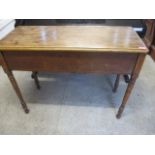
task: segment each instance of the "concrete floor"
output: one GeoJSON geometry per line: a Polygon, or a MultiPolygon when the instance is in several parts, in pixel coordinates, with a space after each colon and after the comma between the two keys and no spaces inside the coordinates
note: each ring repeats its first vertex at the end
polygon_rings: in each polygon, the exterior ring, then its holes
{"type": "Polygon", "coordinates": [[[111,90],[115,77],[114,75],[81,74],[71,74],[67,73],[57,74],[53,73],[49,74],[45,73],[40,73],[40,81],[42,89],[40,91],[36,90],[34,83],[30,76],[31,72],[15,72],[15,76],[20,86],[21,90],[30,110],[30,114],[26,115],[23,111],[8,79],[0,67],[0,134],[155,134],[155,81],[155,64],[150,57],[147,57],[140,76],[133,91],[125,110],[120,121],[115,118],[116,113],[123,96],[126,85],[122,78],[119,89],[117,93],[113,94],[111,90]]]}

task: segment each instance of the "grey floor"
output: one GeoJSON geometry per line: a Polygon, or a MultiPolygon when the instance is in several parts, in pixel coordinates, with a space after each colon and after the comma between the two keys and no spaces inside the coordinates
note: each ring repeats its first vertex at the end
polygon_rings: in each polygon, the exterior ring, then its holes
{"type": "Polygon", "coordinates": [[[155,134],[155,64],[150,57],[147,57],[139,78],[137,82],[121,119],[117,120],[115,117],[116,113],[123,96],[126,85],[122,79],[117,93],[113,94],[111,90],[115,77],[114,75],[92,74],[74,74],[64,73],[60,74],[52,73],[40,73],[39,77],[42,89],[40,91],[36,90],[34,83],[30,76],[31,72],[14,72],[17,80],[30,110],[30,114],[26,115],[23,111],[8,79],[0,67],[0,134],[155,134]]]}

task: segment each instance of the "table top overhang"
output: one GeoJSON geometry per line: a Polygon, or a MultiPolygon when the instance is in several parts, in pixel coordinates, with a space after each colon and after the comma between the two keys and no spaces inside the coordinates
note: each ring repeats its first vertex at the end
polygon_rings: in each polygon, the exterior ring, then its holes
{"type": "Polygon", "coordinates": [[[134,31],[132,27],[112,26],[89,26],[74,25],[70,26],[20,26],[18,27],[3,39],[0,42],[0,50],[3,51],[30,51],[70,51],[97,52],[110,52],[143,53],[147,53],[148,49],[143,42],[136,32],[134,31]]]}

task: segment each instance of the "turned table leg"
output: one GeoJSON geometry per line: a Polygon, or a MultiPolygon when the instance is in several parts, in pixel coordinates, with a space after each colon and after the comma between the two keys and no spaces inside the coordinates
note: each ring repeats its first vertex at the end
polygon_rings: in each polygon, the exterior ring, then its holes
{"type": "Polygon", "coordinates": [[[14,77],[13,73],[11,71],[6,73],[7,74],[10,81],[18,97],[25,112],[25,113],[29,113],[29,110],[23,98],[20,90],[14,77]]]}
{"type": "Polygon", "coordinates": [[[144,61],[146,55],[144,54],[139,54],[137,60],[137,61],[134,68],[132,73],[131,76],[130,80],[125,93],[122,103],[119,108],[118,112],[116,116],[118,118],[120,118],[122,114],[127,103],[128,99],[135,84],[136,80],[137,79],[139,74],[144,61]]]}
{"type": "Polygon", "coordinates": [[[40,89],[40,86],[38,78],[38,72],[35,71],[34,73],[33,71],[31,77],[34,79],[37,89],[40,89]]]}
{"type": "Polygon", "coordinates": [[[136,77],[132,76],[129,83],[127,87],[127,89],[124,96],[121,106],[119,108],[118,112],[116,116],[118,118],[120,118],[124,110],[126,104],[130,95],[136,81],[136,77]]]}
{"type": "Polygon", "coordinates": [[[122,75],[118,74],[116,78],[113,90],[113,92],[116,92],[118,88],[120,79],[120,76],[122,75]]]}
{"type": "Polygon", "coordinates": [[[23,98],[20,90],[16,81],[12,72],[9,68],[6,61],[5,60],[5,59],[2,53],[0,51],[0,58],[2,62],[2,65],[3,69],[7,75],[16,93],[18,97],[25,112],[25,113],[29,113],[29,110],[23,98]]]}

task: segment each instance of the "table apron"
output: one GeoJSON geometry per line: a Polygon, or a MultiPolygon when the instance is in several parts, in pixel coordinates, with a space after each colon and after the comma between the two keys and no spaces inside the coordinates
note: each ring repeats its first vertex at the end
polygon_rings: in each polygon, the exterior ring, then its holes
{"type": "Polygon", "coordinates": [[[138,54],[136,53],[115,53],[109,52],[105,53],[89,52],[73,52],[43,51],[4,51],[3,54],[6,61],[8,65],[11,70],[30,71],[42,71],[63,72],[85,72],[106,73],[111,73],[130,74],[135,66],[135,64],[137,60],[138,54]]]}

